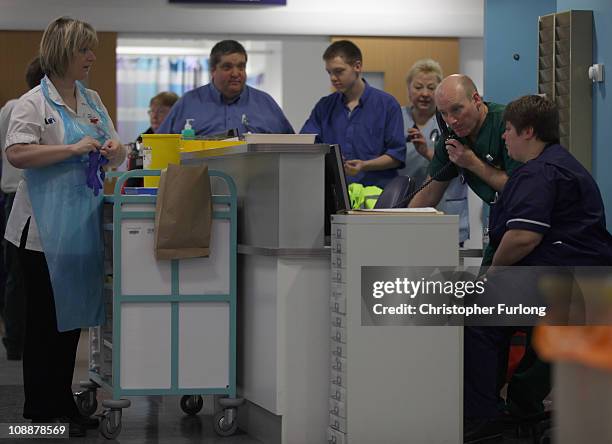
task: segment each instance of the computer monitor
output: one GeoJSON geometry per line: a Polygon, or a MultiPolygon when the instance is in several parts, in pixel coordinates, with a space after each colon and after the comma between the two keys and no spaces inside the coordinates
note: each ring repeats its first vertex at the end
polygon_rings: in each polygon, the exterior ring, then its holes
{"type": "Polygon", "coordinates": [[[347,184],[344,171],[342,155],[339,145],[330,145],[330,151],[325,157],[325,213],[324,228],[326,244],[330,244],[331,226],[331,215],[346,210],[350,210],[350,203],[347,184]]]}

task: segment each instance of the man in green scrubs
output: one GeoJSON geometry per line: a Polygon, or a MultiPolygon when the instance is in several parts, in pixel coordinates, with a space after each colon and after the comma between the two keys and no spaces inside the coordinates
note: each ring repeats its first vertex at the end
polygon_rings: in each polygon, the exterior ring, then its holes
{"type": "MultiPolygon", "coordinates": [[[[455,74],[445,78],[438,87],[435,94],[436,105],[453,134],[453,139],[445,141],[441,137],[436,144],[433,158],[430,164],[428,178],[435,177],[434,181],[413,197],[409,207],[432,207],[438,204],[451,179],[458,176],[463,177],[473,191],[488,205],[495,201],[496,193],[502,189],[513,169],[520,164],[509,158],[502,137],[505,127],[503,119],[504,105],[483,101],[471,79],[464,75],[455,74]]],[[[484,253],[483,265],[490,265],[494,252],[487,248],[484,253]]]]}
{"type": "MultiPolygon", "coordinates": [[[[468,76],[455,74],[445,78],[436,89],[435,100],[438,110],[450,129],[452,138],[445,141],[442,137],[436,144],[434,154],[429,167],[428,178],[435,177],[431,183],[413,197],[408,207],[432,207],[438,204],[451,179],[458,176],[467,182],[470,188],[487,204],[494,203],[498,193],[502,190],[512,171],[521,164],[511,159],[508,155],[502,135],[505,130],[505,123],[503,119],[504,105],[484,101],[477,91],[474,83],[468,76]]],[[[532,388],[550,383],[549,366],[536,359],[536,363],[520,374],[515,373],[510,384],[517,384],[515,392],[523,402],[521,406],[516,406],[516,400],[507,400],[509,404],[522,409],[511,413],[524,417],[538,413],[538,407],[542,405],[541,399],[532,399],[538,391],[532,388]]],[[[501,434],[501,423],[480,422],[470,422],[470,406],[465,406],[464,438],[467,443],[480,438],[497,436],[501,434]]],[[[494,254],[494,249],[487,245],[483,253],[483,265],[490,265],[494,254]]],[[[486,337],[486,327],[465,327],[470,328],[473,335],[486,337]]],[[[501,389],[505,381],[500,380],[499,385],[501,389]]]]}

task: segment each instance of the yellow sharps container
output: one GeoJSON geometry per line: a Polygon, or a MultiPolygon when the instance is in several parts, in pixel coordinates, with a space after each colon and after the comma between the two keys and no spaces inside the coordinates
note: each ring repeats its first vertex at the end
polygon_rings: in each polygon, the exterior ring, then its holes
{"type": "MultiPolygon", "coordinates": [[[[181,134],[142,134],[142,141],[144,153],[143,158],[143,169],[153,169],[160,170],[165,168],[170,164],[180,164],[180,149],[179,149],[181,134]]],[[[159,187],[159,177],[144,177],[144,187],[159,187]]]]}

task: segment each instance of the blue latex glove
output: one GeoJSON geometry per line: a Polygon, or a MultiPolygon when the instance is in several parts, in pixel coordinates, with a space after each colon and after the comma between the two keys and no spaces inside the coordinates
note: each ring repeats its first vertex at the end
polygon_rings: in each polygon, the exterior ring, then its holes
{"type": "Polygon", "coordinates": [[[105,173],[103,166],[109,162],[107,158],[102,156],[99,151],[93,151],[89,153],[89,162],[86,174],[87,176],[86,180],[87,186],[93,190],[95,196],[99,195],[99,190],[103,188],[103,184],[105,177],[105,173]]]}

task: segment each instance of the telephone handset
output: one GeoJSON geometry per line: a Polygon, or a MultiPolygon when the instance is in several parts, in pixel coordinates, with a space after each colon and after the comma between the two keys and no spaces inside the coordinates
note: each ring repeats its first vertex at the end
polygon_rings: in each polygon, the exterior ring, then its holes
{"type": "MultiPolygon", "coordinates": [[[[414,191],[405,198],[397,203],[394,207],[399,208],[405,207],[415,195],[429,185],[434,180],[444,173],[454,164],[449,160],[443,167],[414,191]]],[[[440,112],[436,109],[435,115],[436,121],[440,131],[440,135],[445,144],[448,140],[458,138],[455,134],[448,126],[444,120],[440,112]]],[[[463,173],[460,169],[459,173],[461,177],[463,177],[463,173]]]]}
{"type": "MultiPolygon", "coordinates": [[[[442,137],[445,143],[449,140],[454,139],[458,139],[458,137],[447,124],[438,110],[436,110],[435,114],[437,123],[440,129],[442,137]]],[[[465,183],[464,171],[461,167],[457,167],[458,172],[461,183],[465,183]]],[[[436,177],[440,174],[438,173],[436,177]]]]}
{"type": "Polygon", "coordinates": [[[452,130],[448,126],[446,122],[443,118],[440,112],[436,109],[435,115],[437,124],[440,130],[441,136],[445,142],[451,139],[456,139],[458,138],[452,130]]]}

